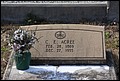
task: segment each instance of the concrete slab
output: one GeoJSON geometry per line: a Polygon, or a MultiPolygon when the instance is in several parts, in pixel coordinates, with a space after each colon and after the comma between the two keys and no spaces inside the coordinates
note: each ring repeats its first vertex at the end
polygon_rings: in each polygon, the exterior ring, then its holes
{"type": "Polygon", "coordinates": [[[92,65],[78,65],[80,66],[71,65],[67,66],[69,65],[59,66],[50,66],[41,65],[37,66],[29,66],[31,67],[27,70],[17,70],[15,66],[12,66],[12,69],[10,74],[8,80],[111,80],[110,69],[110,67],[106,65],[96,65],[98,66],[92,65]]]}

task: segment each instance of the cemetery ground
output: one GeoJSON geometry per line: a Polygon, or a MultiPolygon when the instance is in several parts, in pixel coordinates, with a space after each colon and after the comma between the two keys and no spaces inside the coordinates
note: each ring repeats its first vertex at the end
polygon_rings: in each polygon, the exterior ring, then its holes
{"type": "MultiPolygon", "coordinates": [[[[105,28],[105,41],[106,49],[111,49],[113,54],[114,63],[116,74],[119,80],[119,25],[107,25],[105,28]]],[[[13,25],[15,26],[11,25],[6,25],[8,26],[5,25],[3,26],[1,26],[1,80],[3,77],[3,75],[5,71],[7,63],[8,63],[9,57],[11,53],[12,50],[8,45],[6,38],[7,34],[11,33],[12,32],[17,29],[18,29],[19,26],[13,25]]]]}

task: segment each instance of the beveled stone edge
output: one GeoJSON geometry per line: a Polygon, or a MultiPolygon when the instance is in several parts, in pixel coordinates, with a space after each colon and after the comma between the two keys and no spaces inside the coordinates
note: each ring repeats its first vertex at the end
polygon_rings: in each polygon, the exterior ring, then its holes
{"type": "Polygon", "coordinates": [[[88,31],[86,30],[90,31],[103,32],[104,32],[105,28],[105,26],[101,26],[91,25],[77,24],[46,24],[42,25],[33,25],[19,26],[23,29],[28,30],[33,30],[33,31],[37,29],[38,30],[85,30],[88,31]],[[88,28],[89,28],[89,29],[88,30],[88,28]]]}
{"type": "Polygon", "coordinates": [[[14,2],[8,2],[10,3],[1,2],[1,6],[7,6],[11,7],[9,6],[14,7],[22,7],[20,6],[29,7],[86,7],[95,6],[93,7],[98,6],[103,7],[103,6],[107,7],[108,3],[108,1],[100,2],[101,1],[97,2],[85,2],[83,1],[79,2],[73,1],[75,2],[70,2],[69,4],[68,0],[66,4],[66,2],[60,2],[62,1],[58,2],[53,1],[55,2],[48,2],[50,1],[46,2],[42,1],[44,2],[29,2],[31,3],[27,2],[20,2],[22,3],[18,2],[20,3],[14,2]]]}
{"type": "Polygon", "coordinates": [[[13,58],[12,58],[14,54],[14,53],[13,49],[9,57],[9,61],[8,62],[4,73],[3,76],[2,80],[7,80],[11,71],[13,63],[13,58]]]}

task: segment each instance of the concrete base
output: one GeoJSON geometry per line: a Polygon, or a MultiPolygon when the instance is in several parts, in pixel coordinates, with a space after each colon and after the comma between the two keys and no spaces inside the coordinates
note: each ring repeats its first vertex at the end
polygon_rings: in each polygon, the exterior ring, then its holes
{"type": "Polygon", "coordinates": [[[89,66],[91,65],[86,65],[82,66],[84,65],[74,66],[76,65],[72,66],[73,65],[69,66],[71,65],[67,66],[68,65],[62,66],[49,66],[45,65],[41,66],[42,65],[38,66],[29,66],[31,67],[27,70],[18,70],[17,71],[16,66],[12,66],[11,72],[7,80],[113,80],[113,75],[112,77],[110,70],[112,68],[106,65],[100,65],[94,66],[96,65],[89,66]]]}
{"type": "MultiPolygon", "coordinates": [[[[107,61],[110,62],[108,65],[61,65],[57,66],[49,65],[45,65],[29,66],[31,67],[27,70],[17,70],[15,64],[11,58],[8,63],[7,68],[4,75],[3,80],[116,80],[116,76],[114,67],[113,66],[113,62],[111,54],[109,53],[107,57],[108,58],[107,61]]],[[[11,56],[12,57],[13,53],[11,56]]]]}

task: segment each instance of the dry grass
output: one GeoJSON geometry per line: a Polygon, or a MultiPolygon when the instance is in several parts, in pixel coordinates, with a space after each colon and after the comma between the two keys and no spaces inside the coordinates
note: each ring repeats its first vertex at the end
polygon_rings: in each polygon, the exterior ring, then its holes
{"type": "Polygon", "coordinates": [[[18,26],[14,26],[10,25],[8,26],[1,26],[1,79],[2,79],[4,72],[6,68],[7,62],[8,64],[9,57],[11,53],[11,49],[8,45],[8,43],[6,39],[7,35],[7,34],[11,33],[15,30],[18,29],[18,26]]]}
{"type": "Polygon", "coordinates": [[[106,26],[105,29],[105,36],[106,36],[105,40],[106,46],[105,44],[106,48],[107,49],[111,49],[112,51],[112,55],[113,53],[112,57],[113,55],[114,64],[117,77],[118,80],[119,78],[119,25],[115,26],[106,26]]]}

